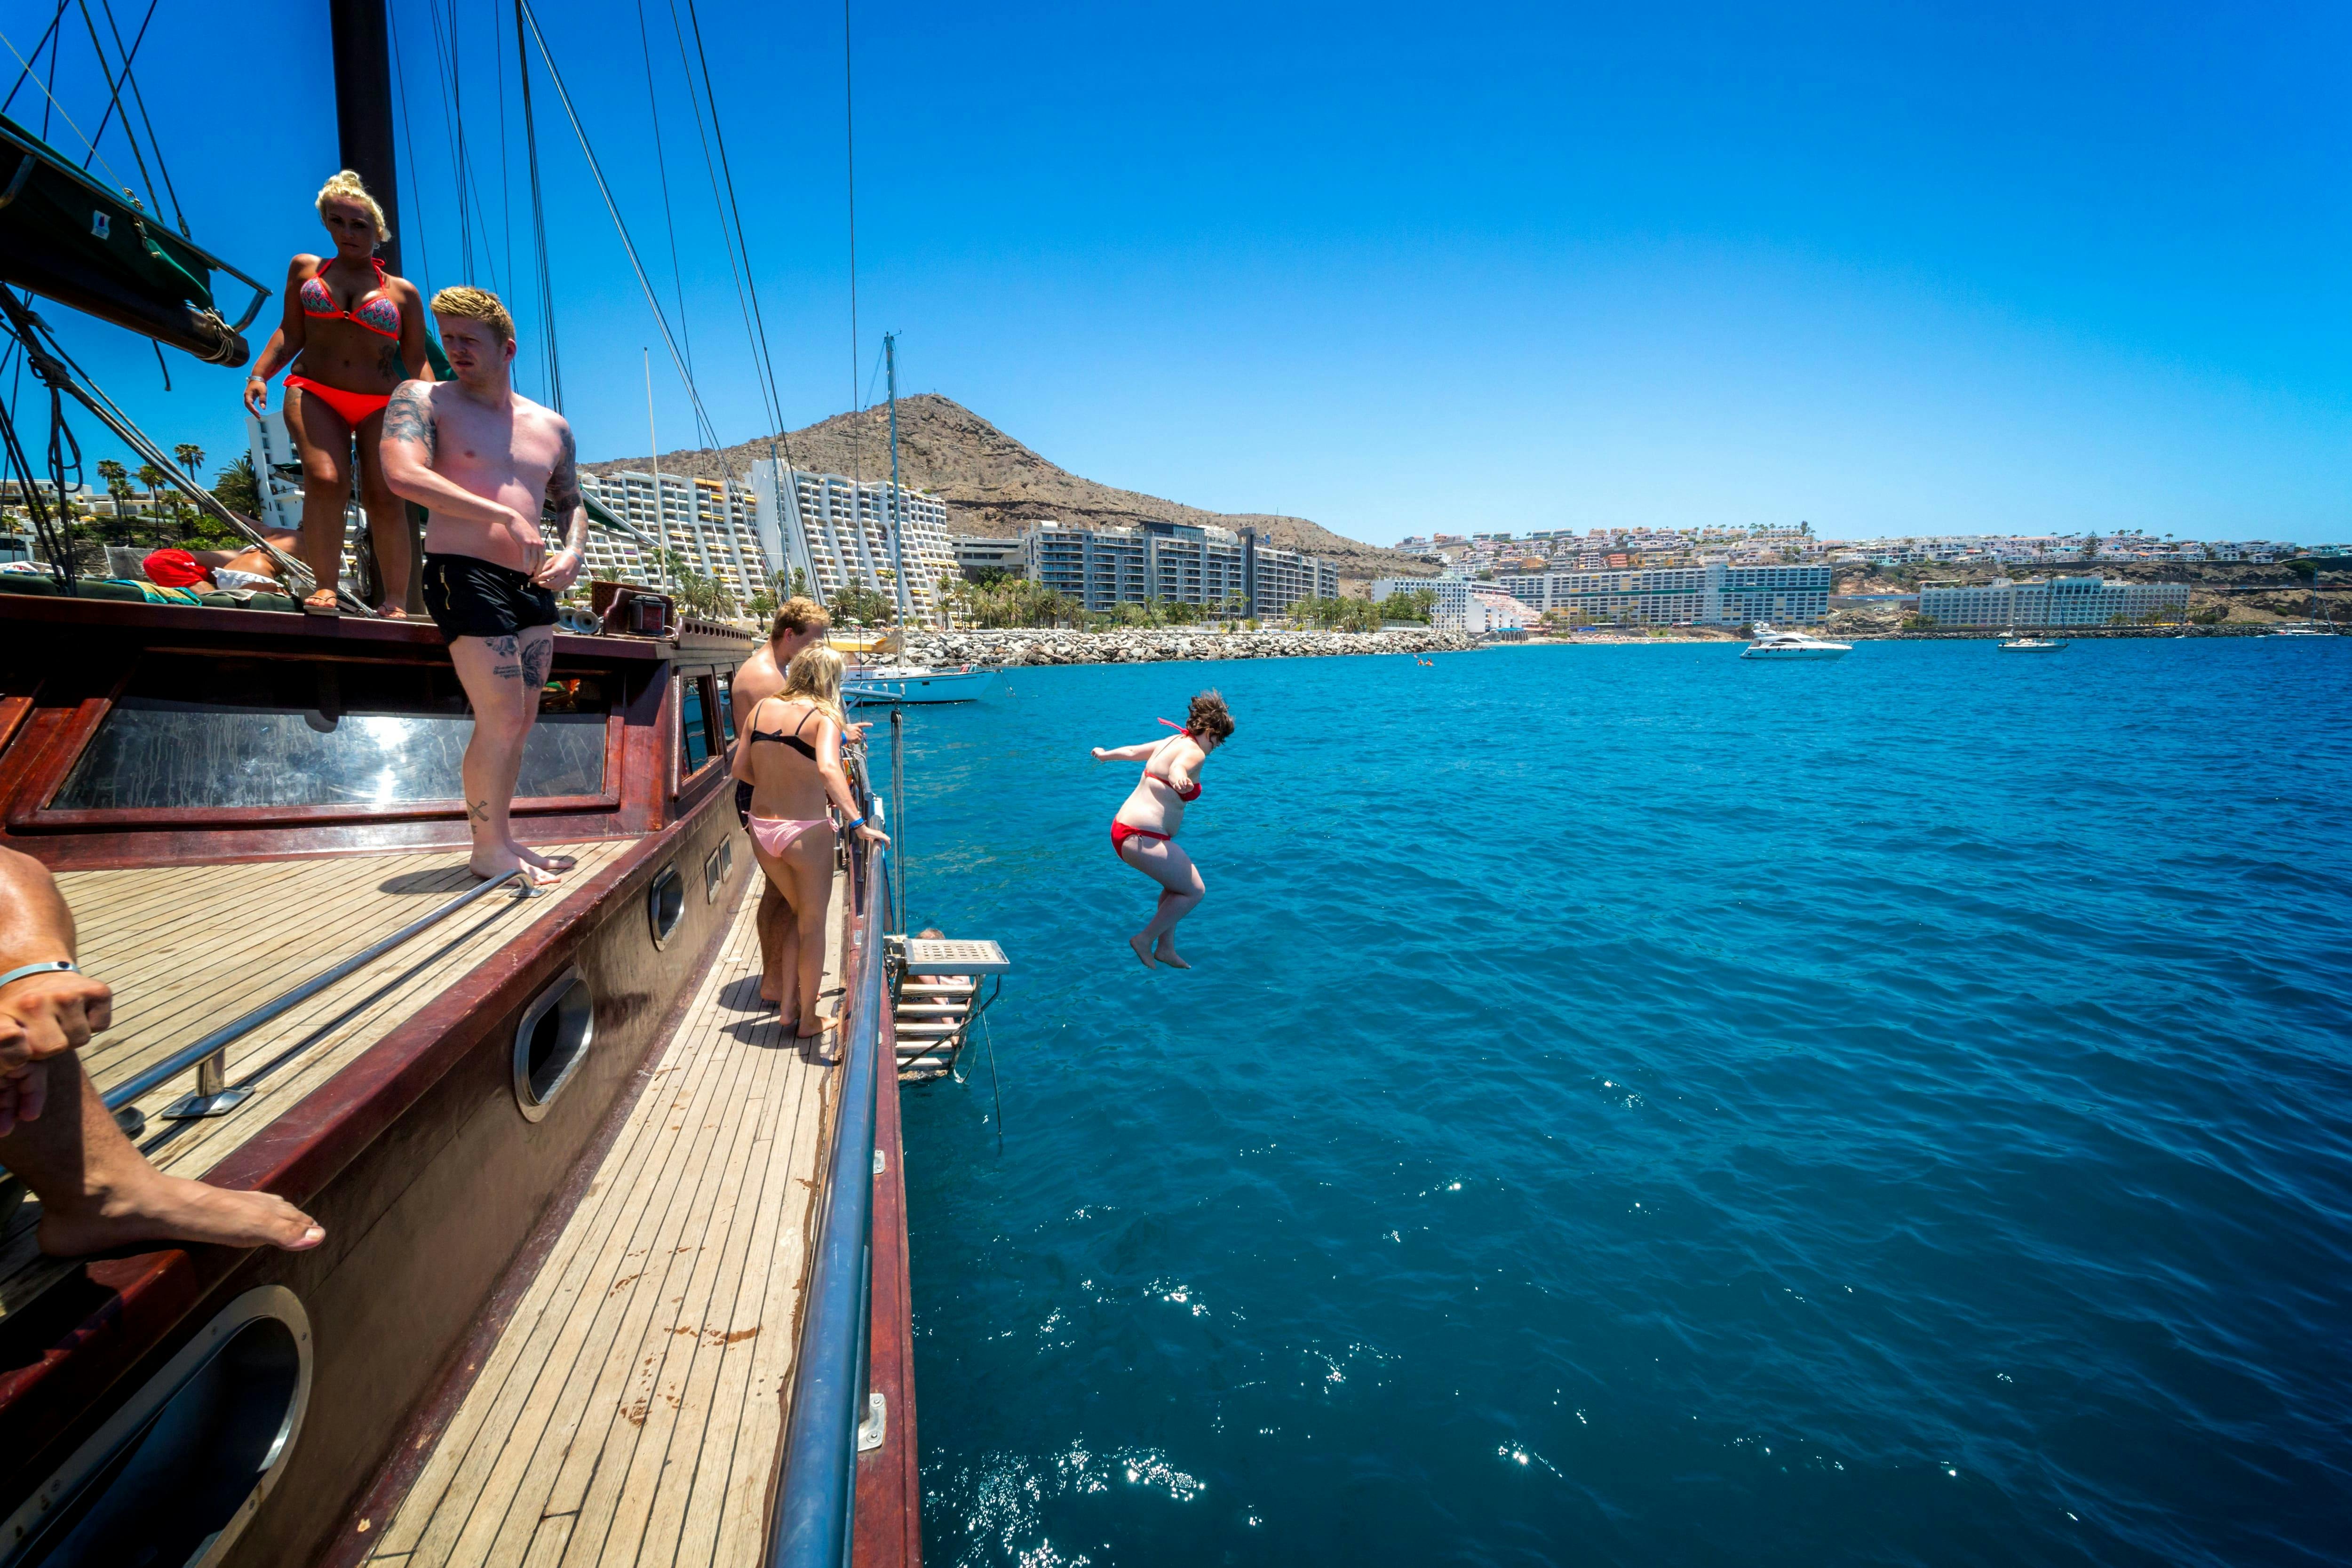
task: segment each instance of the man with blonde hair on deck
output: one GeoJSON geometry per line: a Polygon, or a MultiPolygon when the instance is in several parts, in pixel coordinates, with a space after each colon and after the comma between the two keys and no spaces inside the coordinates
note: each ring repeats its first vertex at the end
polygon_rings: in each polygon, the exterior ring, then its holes
{"type": "Polygon", "coordinates": [[[471,870],[487,879],[521,870],[537,885],[572,866],[572,858],[540,856],[513,837],[509,814],[526,742],[550,669],[558,594],[570,586],[581,571],[586,528],[572,432],[562,416],[516,394],[510,383],[516,347],[512,318],[494,294],[468,286],[442,289],[430,303],[455,379],[446,382],[404,381],[391,395],[380,446],[384,474],[395,492],[429,509],[423,584],[425,606],[446,639],[476,721],[461,767],[472,842],[471,870]],[[550,553],[540,523],[549,512],[563,530],[562,545],[550,553]]]}

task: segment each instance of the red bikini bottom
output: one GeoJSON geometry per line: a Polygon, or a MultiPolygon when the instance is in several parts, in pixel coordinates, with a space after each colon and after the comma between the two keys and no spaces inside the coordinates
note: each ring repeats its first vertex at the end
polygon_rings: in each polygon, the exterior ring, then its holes
{"type": "Polygon", "coordinates": [[[389,404],[389,395],[364,394],[326,385],[301,374],[287,376],[285,384],[289,389],[299,388],[307,394],[315,395],[335,411],[354,429],[368,417],[381,411],[389,404]]]}
{"type": "Polygon", "coordinates": [[[1114,854],[1118,855],[1125,840],[1131,837],[1139,837],[1167,842],[1172,836],[1139,828],[1115,821],[1111,826],[1111,842],[1114,854]]]}

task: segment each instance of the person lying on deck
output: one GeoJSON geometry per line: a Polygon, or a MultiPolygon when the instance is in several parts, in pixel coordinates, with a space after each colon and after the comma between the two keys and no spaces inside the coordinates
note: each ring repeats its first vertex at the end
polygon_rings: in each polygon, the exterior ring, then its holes
{"type": "Polygon", "coordinates": [[[817,1010],[825,953],[824,924],[833,892],[836,836],[827,806],[839,807],[845,829],[872,843],[888,843],[887,836],[866,823],[841,763],[843,713],[839,696],[844,662],[840,654],[820,642],[797,654],[787,667],[783,691],[746,710],[733,770],[735,778],[753,785],[749,822],[756,858],[786,908],[784,939],[765,960],[761,994],[773,991],[783,1016],[797,1018],[796,1037],[815,1039],[824,1029],[817,1010]]]}
{"type": "Polygon", "coordinates": [[[201,590],[278,589],[281,569],[267,550],[253,546],[241,551],[189,550],[173,547],[156,550],[144,558],[143,567],[149,580],[160,585],[201,590]]]}
{"type": "Polygon", "coordinates": [[[78,1050],[110,1024],[110,988],[68,967],[77,955],[73,918],[47,869],[27,856],[0,847],[0,1161],[23,1182],[43,1206],[37,1239],[43,1254],[70,1258],[140,1242],[172,1241],[307,1250],[324,1241],[324,1228],[273,1193],[230,1190],[163,1174],[148,1163],[118,1126],[80,1062],[78,1050]]]}
{"type": "Polygon", "coordinates": [[[1235,726],[1222,697],[1212,689],[1192,698],[1184,727],[1163,719],[1158,721],[1179,732],[1158,741],[1091,752],[1097,760],[1145,760],[1144,773],[1116,815],[1110,831],[1114,855],[1161,885],[1154,916],[1129,942],[1145,967],[1191,968],[1172,945],[1172,929],[1205,897],[1205,885],[1192,859],[1172,842],[1183,818],[1185,805],[1202,794],[1198,773],[1210,752],[1229,740],[1235,726]]]}

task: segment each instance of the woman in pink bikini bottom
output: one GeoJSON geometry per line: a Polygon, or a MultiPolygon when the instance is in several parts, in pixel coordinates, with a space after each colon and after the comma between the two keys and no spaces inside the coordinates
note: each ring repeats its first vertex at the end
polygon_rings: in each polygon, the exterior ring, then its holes
{"type": "Polygon", "coordinates": [[[1183,727],[1163,718],[1158,721],[1178,733],[1158,740],[1114,749],[1094,748],[1092,754],[1098,760],[1144,760],[1144,772],[1116,815],[1109,833],[1115,856],[1159,883],[1161,889],[1152,920],[1129,943],[1145,967],[1191,968],[1172,946],[1172,928],[1203,899],[1206,888],[1191,858],[1172,842],[1188,805],[1202,794],[1198,773],[1209,753],[1229,739],[1235,726],[1222,697],[1213,689],[1192,698],[1183,727]]]}
{"type": "Polygon", "coordinates": [[[825,1027],[817,1012],[825,950],[824,927],[834,887],[835,835],[828,806],[839,809],[845,830],[873,843],[888,843],[887,836],[866,824],[840,762],[844,719],[839,692],[844,665],[840,654],[820,642],[804,648],[788,663],[782,691],[754,705],[745,719],[745,742],[736,749],[733,777],[752,786],[749,822],[756,859],[787,906],[788,921],[762,979],[762,995],[773,993],[783,1016],[794,1019],[797,1038],[815,1039],[825,1027]]]}

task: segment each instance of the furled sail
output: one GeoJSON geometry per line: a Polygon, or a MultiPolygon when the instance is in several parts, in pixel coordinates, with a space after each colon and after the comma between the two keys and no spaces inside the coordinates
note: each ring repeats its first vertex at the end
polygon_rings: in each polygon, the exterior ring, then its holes
{"type": "Polygon", "coordinates": [[[0,115],[0,282],[20,287],[189,353],[203,361],[233,367],[244,364],[251,353],[242,334],[269,293],[263,286],[181,236],[173,234],[134,199],[95,180],[5,115],[0,115]],[[211,274],[222,271],[256,290],[252,300],[232,325],[215,305],[211,274]]]}

